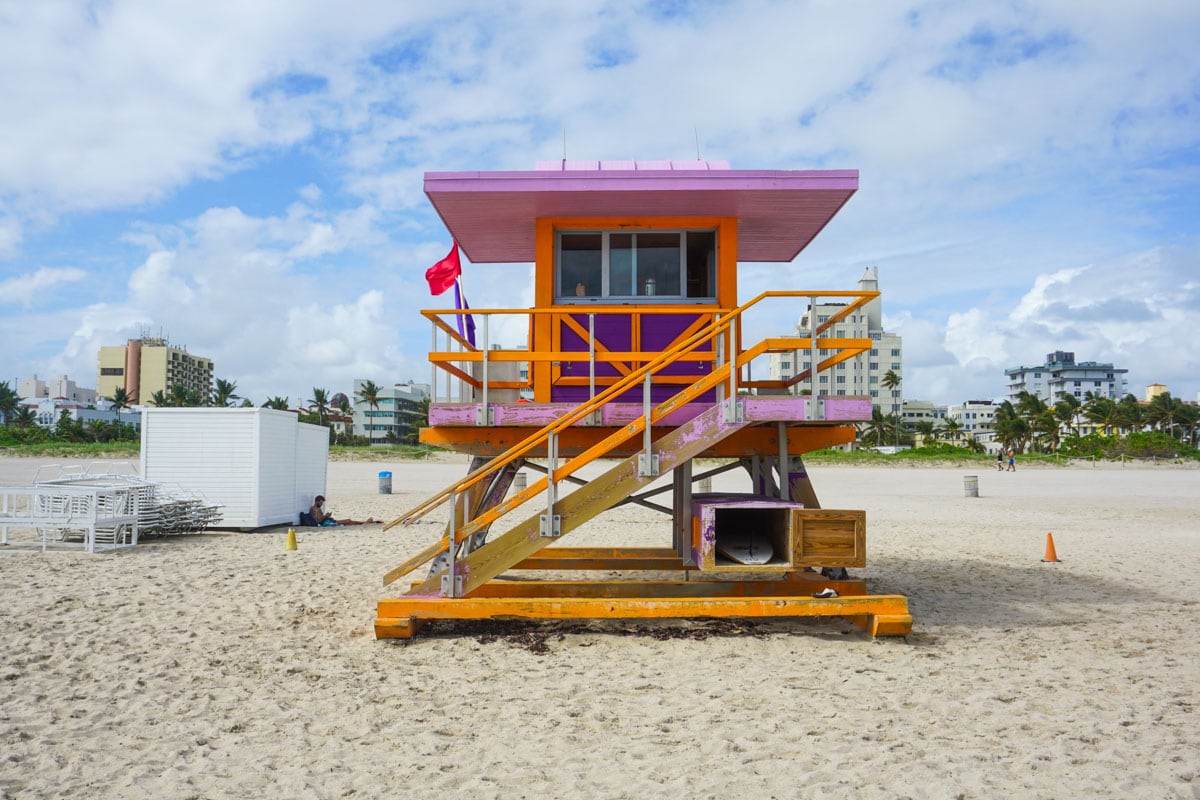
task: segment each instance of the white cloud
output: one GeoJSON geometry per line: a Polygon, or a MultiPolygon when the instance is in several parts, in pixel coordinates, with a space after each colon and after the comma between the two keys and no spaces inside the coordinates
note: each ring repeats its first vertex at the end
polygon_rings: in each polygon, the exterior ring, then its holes
{"type": "MultiPolygon", "coordinates": [[[[1179,288],[1192,221],[1179,222],[1196,193],[1200,66],[1193,40],[1200,21],[1197,4],[1099,2],[1080,15],[1077,4],[790,4],[753,0],[667,10],[651,5],[548,3],[507,5],[363,3],[352,13],[310,0],[286,3],[138,4],[119,0],[102,4],[34,3],[0,33],[0,259],[15,264],[1,286],[24,287],[42,269],[77,269],[85,252],[90,305],[71,308],[62,358],[89,375],[96,342],[150,325],[214,358],[245,391],[278,393],[354,369],[375,368],[422,380],[428,331],[415,309],[432,305],[420,280],[423,269],[442,255],[448,241],[422,193],[422,171],[524,169],[562,155],[564,129],[571,158],[691,158],[696,149],[742,168],[849,167],[863,172],[859,193],[794,265],[747,265],[740,276],[744,299],[766,288],[849,288],[867,264],[880,264],[886,312],[906,338],[905,393],[945,400],[1002,393],[1002,368],[1072,346],[1082,357],[1123,360],[1198,389],[1194,353],[1163,326],[1195,324],[1195,306],[1179,288]],[[283,200],[276,194],[281,160],[312,165],[283,200]],[[215,194],[189,207],[175,207],[180,191],[200,186],[215,194]],[[99,229],[66,242],[79,219],[99,229]],[[297,317],[323,327],[299,337],[297,317]]],[[[528,267],[471,267],[467,288],[475,305],[527,304],[528,267]]],[[[784,308],[760,325],[764,334],[791,330],[796,310],[784,308]]],[[[496,322],[495,338],[520,339],[520,324],[496,322]]],[[[29,364],[46,357],[41,343],[14,351],[29,364]]]]}
{"type": "Polygon", "coordinates": [[[25,305],[44,304],[49,298],[47,297],[55,287],[84,280],[87,276],[83,270],[76,268],[58,268],[42,267],[33,272],[0,281],[0,304],[20,304],[25,305]]]}
{"type": "MultiPolygon", "coordinates": [[[[1178,396],[1194,400],[1200,368],[1200,340],[1180,333],[1200,327],[1200,281],[1193,266],[1200,257],[1200,248],[1169,250],[1159,248],[1085,266],[1066,268],[1036,277],[1031,288],[1013,304],[950,313],[946,319],[944,342],[905,339],[907,397],[933,397],[947,403],[965,397],[1004,397],[1004,368],[1041,365],[1046,355],[1057,350],[1072,351],[1078,361],[1096,361],[1127,369],[1128,391],[1140,397],[1147,383],[1164,383],[1178,396]],[[955,356],[953,364],[925,369],[923,361],[944,348],[955,356]]],[[[908,323],[896,326],[903,334],[908,323]]]]}

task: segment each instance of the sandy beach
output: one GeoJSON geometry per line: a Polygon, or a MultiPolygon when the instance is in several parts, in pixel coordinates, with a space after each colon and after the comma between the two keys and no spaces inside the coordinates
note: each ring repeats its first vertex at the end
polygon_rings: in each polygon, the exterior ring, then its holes
{"type": "MultiPolygon", "coordinates": [[[[372,622],[384,572],[435,539],[444,517],[384,533],[378,525],[300,532],[297,552],[284,551],[285,528],[250,534],[221,532],[151,541],[115,554],[0,552],[0,798],[495,797],[854,798],[1197,798],[1200,790],[1200,470],[1162,466],[1022,469],[1012,473],[956,468],[811,468],[824,507],[867,510],[868,567],[859,571],[874,592],[907,594],[915,624],[910,637],[873,640],[848,622],[829,620],[720,622],[434,625],[413,641],[375,641],[372,622]],[[1052,532],[1061,564],[1042,564],[1046,533],[1052,532]],[[979,475],[980,497],[964,497],[963,476],[979,475]]],[[[412,463],[330,462],[327,497],[336,516],[391,518],[465,472],[464,459],[412,463]],[[376,473],[392,470],[394,494],[378,495],[376,473]]],[[[670,544],[668,518],[628,506],[574,533],[564,544],[670,544]]],[[[40,461],[0,458],[0,485],[27,485],[40,461]]],[[[730,472],[714,480],[716,490],[749,490],[749,480],[730,472]]]]}

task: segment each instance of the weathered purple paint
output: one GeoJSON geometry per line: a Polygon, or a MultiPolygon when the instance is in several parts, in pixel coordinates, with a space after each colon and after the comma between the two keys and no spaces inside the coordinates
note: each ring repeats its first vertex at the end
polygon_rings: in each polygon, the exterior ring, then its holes
{"type": "Polygon", "coordinates": [[[582,169],[486,172],[426,172],[424,190],[463,251],[473,263],[527,263],[535,260],[535,220],[540,217],[625,217],[712,216],[737,218],[739,260],[750,261],[789,262],[814,238],[858,189],[858,170],[815,170],[645,169],[649,162],[640,162],[635,169],[601,169],[599,162],[582,169]]]}
{"type": "MultiPolygon", "coordinates": [[[[549,404],[519,403],[492,404],[495,427],[542,427],[578,407],[579,402],[558,402],[549,404]]],[[[743,396],[746,422],[805,422],[808,396],[772,396],[760,397],[743,396]]],[[[825,420],[842,422],[870,420],[871,407],[869,398],[853,397],[825,397],[825,420]]],[[[429,410],[430,425],[436,427],[475,427],[475,403],[433,403],[429,410]]],[[[601,426],[618,427],[640,418],[643,410],[642,402],[609,403],[601,409],[601,426]]],[[[714,406],[711,401],[689,403],[668,415],[657,425],[675,428],[693,419],[714,406]]],[[[651,391],[656,403],[667,399],[681,388],[662,386],[663,392],[651,391]]]]}

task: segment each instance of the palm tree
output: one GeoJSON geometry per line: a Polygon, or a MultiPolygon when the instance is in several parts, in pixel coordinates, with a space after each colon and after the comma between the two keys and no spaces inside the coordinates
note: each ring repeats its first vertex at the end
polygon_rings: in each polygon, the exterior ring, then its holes
{"type": "Polygon", "coordinates": [[[171,386],[166,398],[168,405],[174,407],[198,407],[203,405],[203,400],[198,391],[186,387],[178,383],[171,386]]]}
{"type": "Polygon", "coordinates": [[[1030,421],[1031,430],[1038,441],[1044,444],[1044,452],[1055,452],[1059,449],[1060,441],[1060,423],[1053,410],[1047,409],[1039,414],[1030,421]]]}
{"type": "Polygon", "coordinates": [[[275,396],[270,398],[264,403],[262,407],[278,410],[288,410],[288,397],[284,396],[275,396]]]}
{"type": "Polygon", "coordinates": [[[310,405],[317,415],[320,424],[327,424],[329,409],[329,398],[327,390],[315,387],[312,389],[313,399],[309,401],[310,405]]]}
{"type": "Polygon", "coordinates": [[[237,383],[218,378],[215,382],[213,405],[220,407],[228,407],[232,405],[231,400],[240,399],[236,393],[237,383]]]}
{"type": "Polygon", "coordinates": [[[152,394],[150,402],[154,404],[157,407],[167,407],[171,405],[163,390],[157,390],[152,394]]]}
{"type": "Polygon", "coordinates": [[[12,424],[20,428],[29,428],[36,424],[36,415],[30,407],[22,405],[12,417],[12,424]]]}
{"type": "Polygon", "coordinates": [[[16,412],[20,399],[16,391],[12,389],[8,382],[0,382],[0,424],[7,424],[10,416],[16,412]]]}
{"type": "Polygon", "coordinates": [[[1197,427],[1200,422],[1200,406],[1190,405],[1180,401],[1180,405],[1177,410],[1176,414],[1176,418],[1180,426],[1187,434],[1187,441],[1192,447],[1196,447],[1196,433],[1197,427]]]}
{"type": "MultiPolygon", "coordinates": [[[[1054,410],[1039,396],[1025,391],[1018,393],[1015,409],[1023,423],[1031,448],[1046,451],[1057,450],[1060,441],[1059,422],[1054,410]]],[[[1017,425],[1018,434],[1021,426],[1017,425]]]]}
{"type": "Polygon", "coordinates": [[[946,419],[942,428],[942,438],[948,440],[953,440],[957,441],[960,437],[961,429],[961,424],[957,419],[951,418],[946,419]]]}
{"type": "Polygon", "coordinates": [[[428,427],[428,422],[429,410],[431,401],[430,397],[426,396],[418,400],[416,412],[408,419],[409,427],[405,437],[407,443],[413,445],[420,445],[419,434],[420,429],[428,427]]]}
{"type": "Polygon", "coordinates": [[[123,386],[115,389],[110,400],[114,411],[116,412],[116,420],[119,431],[121,410],[129,408],[130,404],[128,394],[123,386]]]}
{"type": "MultiPolygon", "coordinates": [[[[366,380],[360,384],[359,388],[355,394],[355,401],[358,403],[366,403],[372,411],[377,411],[379,404],[381,388],[372,381],[366,380]]],[[[368,437],[373,440],[375,431],[373,425],[367,425],[368,437]]]]}
{"type": "Polygon", "coordinates": [[[1197,407],[1189,406],[1180,399],[1171,396],[1167,391],[1154,397],[1144,411],[1143,418],[1148,425],[1172,436],[1178,438],[1180,433],[1176,428],[1187,428],[1186,420],[1189,415],[1188,409],[1197,407]]]}
{"type": "Polygon", "coordinates": [[[1140,403],[1133,394],[1126,394],[1117,405],[1117,417],[1119,425],[1126,433],[1142,429],[1144,413],[1140,403]]]}
{"type": "Polygon", "coordinates": [[[935,436],[935,426],[932,420],[926,419],[921,419],[916,421],[914,428],[916,432],[922,436],[923,442],[929,442],[934,440],[935,436]]]}
{"type": "MultiPolygon", "coordinates": [[[[881,380],[881,385],[891,394],[901,383],[901,378],[895,371],[889,369],[884,375],[881,380]]],[[[894,428],[895,438],[895,442],[898,446],[898,441],[900,426],[898,423],[894,428]]],[[[896,407],[894,396],[889,396],[890,406],[896,407]]]]}
{"type": "Polygon", "coordinates": [[[1053,412],[1060,425],[1065,426],[1069,435],[1078,435],[1078,417],[1082,406],[1078,399],[1069,394],[1063,394],[1054,406],[1053,412]]]}
{"type": "Polygon", "coordinates": [[[1006,448],[1010,448],[1017,452],[1023,452],[1031,434],[1030,422],[1020,415],[1016,407],[1009,401],[1004,401],[997,409],[994,418],[994,430],[996,438],[1006,448]]]}
{"type": "Polygon", "coordinates": [[[1085,397],[1085,401],[1083,405],[1083,415],[1090,422],[1101,427],[1102,432],[1106,435],[1110,435],[1113,428],[1118,423],[1118,413],[1117,404],[1108,397],[1088,391],[1085,397]]]}
{"type": "Polygon", "coordinates": [[[887,435],[893,431],[895,415],[884,415],[878,406],[873,406],[871,422],[860,423],[859,430],[859,438],[866,443],[873,440],[876,447],[885,444],[887,435]]]}

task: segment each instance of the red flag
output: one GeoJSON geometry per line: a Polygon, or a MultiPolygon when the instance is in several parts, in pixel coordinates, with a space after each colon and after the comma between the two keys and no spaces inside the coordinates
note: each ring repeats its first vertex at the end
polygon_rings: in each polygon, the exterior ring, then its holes
{"type": "Polygon", "coordinates": [[[443,293],[452,286],[461,274],[461,266],[457,242],[455,241],[449,254],[429,268],[425,274],[431,293],[436,296],[443,293]]]}

